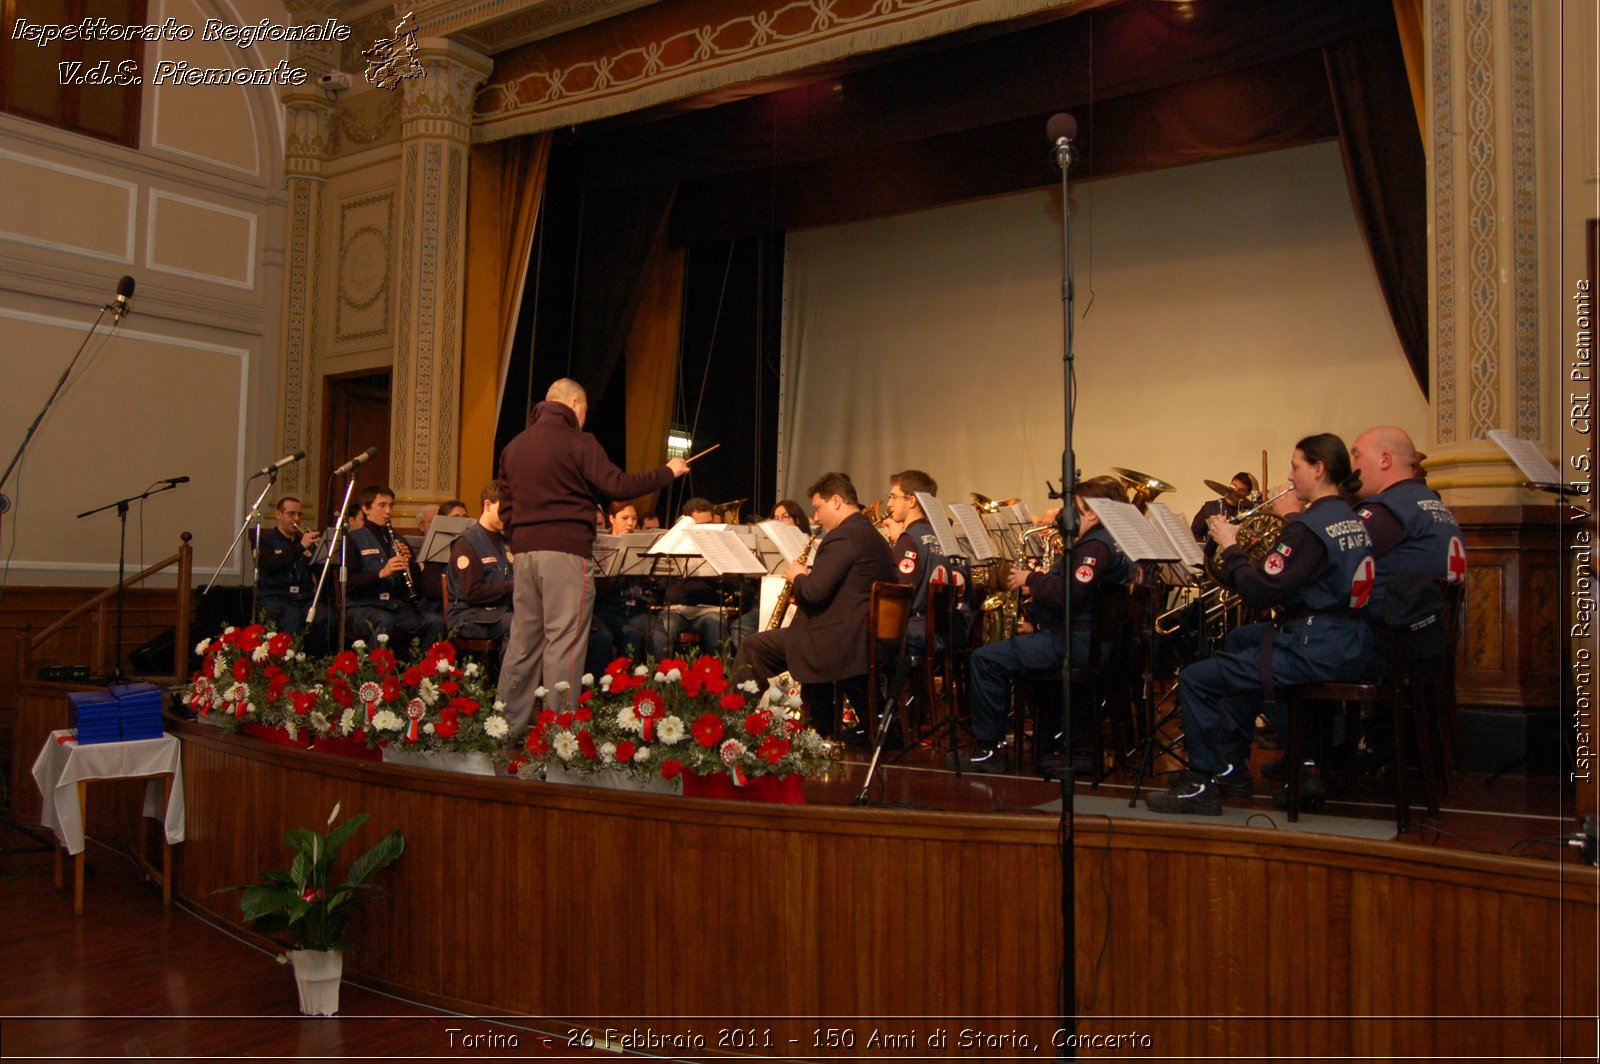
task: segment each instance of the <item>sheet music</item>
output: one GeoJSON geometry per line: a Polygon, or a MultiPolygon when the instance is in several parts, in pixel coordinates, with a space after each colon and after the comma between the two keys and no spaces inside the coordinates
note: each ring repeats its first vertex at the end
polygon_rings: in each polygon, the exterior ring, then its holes
{"type": "Polygon", "coordinates": [[[1024,503],[1019,502],[1002,508],[1002,512],[1009,511],[1014,524],[1018,527],[1023,529],[1030,527],[1036,523],[1028,506],[1024,503]]]}
{"type": "Polygon", "coordinates": [[[1116,544],[1131,561],[1176,561],[1179,557],[1177,551],[1157,534],[1152,526],[1133,505],[1102,498],[1088,498],[1084,500],[1113,538],[1116,544]]]}
{"type": "Polygon", "coordinates": [[[760,522],[757,526],[778,549],[786,563],[796,561],[804,550],[810,537],[806,531],[784,522],[767,520],[760,522]]]}
{"type": "Polygon", "coordinates": [[[624,540],[623,536],[597,532],[592,549],[592,556],[602,576],[613,576],[617,574],[624,553],[623,548],[624,540]]]}
{"type": "Polygon", "coordinates": [[[430,525],[429,531],[416,556],[418,563],[446,561],[455,540],[476,522],[476,518],[461,516],[456,517],[444,516],[436,516],[430,525]]]}
{"type": "Polygon", "coordinates": [[[696,525],[692,516],[684,515],[649,549],[649,554],[661,554],[699,556],[701,552],[692,535],[692,529],[725,529],[727,525],[721,524],[696,525]]]}
{"type": "Polygon", "coordinates": [[[935,537],[936,545],[939,552],[947,557],[955,556],[968,557],[968,550],[964,548],[956,534],[949,510],[942,501],[927,493],[918,492],[914,495],[928,518],[935,537]]]}
{"type": "Polygon", "coordinates": [[[1543,487],[1564,486],[1560,473],[1532,441],[1523,439],[1506,430],[1490,430],[1486,435],[1511,458],[1518,468],[1533,484],[1543,487]]]}
{"type": "MultiPolygon", "coordinates": [[[[971,547],[966,556],[972,561],[978,562],[990,560],[999,557],[999,553],[976,507],[968,503],[953,503],[946,506],[939,504],[945,509],[947,518],[954,521],[962,537],[971,547]]],[[[919,492],[918,499],[923,498],[919,492]]],[[[928,504],[924,503],[925,511],[928,504]]]]}
{"type": "Polygon", "coordinates": [[[1186,565],[1196,569],[1204,566],[1204,553],[1193,537],[1187,520],[1175,514],[1163,502],[1151,501],[1148,505],[1147,518],[1176,552],[1181,561],[1186,565]]]}
{"type": "Polygon", "coordinates": [[[735,531],[723,525],[699,525],[692,529],[690,534],[705,560],[718,575],[743,574],[762,575],[768,572],[766,568],[741,540],[735,531]]]}

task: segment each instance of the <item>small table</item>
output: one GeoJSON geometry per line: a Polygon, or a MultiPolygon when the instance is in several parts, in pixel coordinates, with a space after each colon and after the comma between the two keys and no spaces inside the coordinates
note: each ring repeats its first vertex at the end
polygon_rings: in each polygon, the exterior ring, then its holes
{"type": "Polygon", "coordinates": [[[168,735],[160,738],[79,746],[70,731],[52,731],[31,770],[43,797],[41,824],[54,832],[60,844],[55,856],[55,882],[58,889],[63,885],[63,851],[74,857],[74,913],[83,913],[84,843],[84,821],[89,781],[100,779],[142,779],[147,781],[143,817],[164,821],[162,867],[158,873],[144,858],[145,824],[141,818],[139,862],[149,877],[160,880],[164,905],[171,904],[171,844],[183,841],[185,832],[185,807],[182,788],[181,747],[176,737],[168,735]]]}

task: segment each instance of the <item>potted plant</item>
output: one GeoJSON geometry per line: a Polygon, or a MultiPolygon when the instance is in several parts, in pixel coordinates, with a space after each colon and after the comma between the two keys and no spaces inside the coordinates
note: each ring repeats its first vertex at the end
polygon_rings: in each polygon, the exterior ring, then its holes
{"type": "Polygon", "coordinates": [[[272,936],[290,948],[287,961],[294,965],[302,1013],[309,1015],[333,1015],[337,1010],[343,951],[349,948],[348,929],[352,908],[377,888],[367,881],[401,856],[405,841],[398,830],[392,831],[351,864],[344,882],[334,886],[334,867],[339,848],[370,816],[363,813],[334,828],[340,807],[336,804],[327,822],[326,835],[302,827],[288,830],[283,841],[296,855],[288,871],[263,871],[259,884],[224,889],[244,891],[240,903],[243,918],[253,929],[272,936]]]}

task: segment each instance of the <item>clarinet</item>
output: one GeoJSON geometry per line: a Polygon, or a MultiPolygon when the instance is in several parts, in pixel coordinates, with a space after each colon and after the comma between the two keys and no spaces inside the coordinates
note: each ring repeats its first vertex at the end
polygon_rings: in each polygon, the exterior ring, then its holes
{"type": "Polygon", "coordinates": [[[382,531],[386,546],[390,554],[403,559],[405,564],[401,571],[406,587],[406,599],[413,606],[419,605],[420,597],[410,570],[410,547],[396,539],[390,526],[386,524],[374,526],[382,531]]]}

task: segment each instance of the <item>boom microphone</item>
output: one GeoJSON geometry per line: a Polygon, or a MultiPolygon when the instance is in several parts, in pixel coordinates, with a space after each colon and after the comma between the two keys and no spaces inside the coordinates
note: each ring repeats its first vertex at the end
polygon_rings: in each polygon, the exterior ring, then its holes
{"type": "Polygon", "coordinates": [[[190,482],[191,477],[185,476],[179,476],[181,477],[167,478],[162,482],[171,485],[176,485],[190,482]]]}
{"type": "Polygon", "coordinates": [[[288,465],[304,459],[307,453],[303,450],[297,451],[278,460],[252,474],[251,479],[262,476],[267,476],[288,465]]]}
{"type": "Polygon", "coordinates": [[[350,460],[333,471],[332,476],[341,476],[351,473],[358,467],[378,454],[378,447],[370,447],[366,451],[350,460]]]}
{"type": "Polygon", "coordinates": [[[116,297],[112,306],[114,323],[120,321],[121,317],[127,312],[130,300],[135,288],[135,281],[132,276],[124,275],[118,282],[116,297]]]}
{"type": "Polygon", "coordinates": [[[1065,169],[1075,160],[1077,153],[1074,142],[1077,135],[1077,123],[1074,117],[1065,113],[1059,113],[1048,119],[1046,133],[1047,139],[1054,147],[1055,160],[1058,167],[1065,169]]]}

